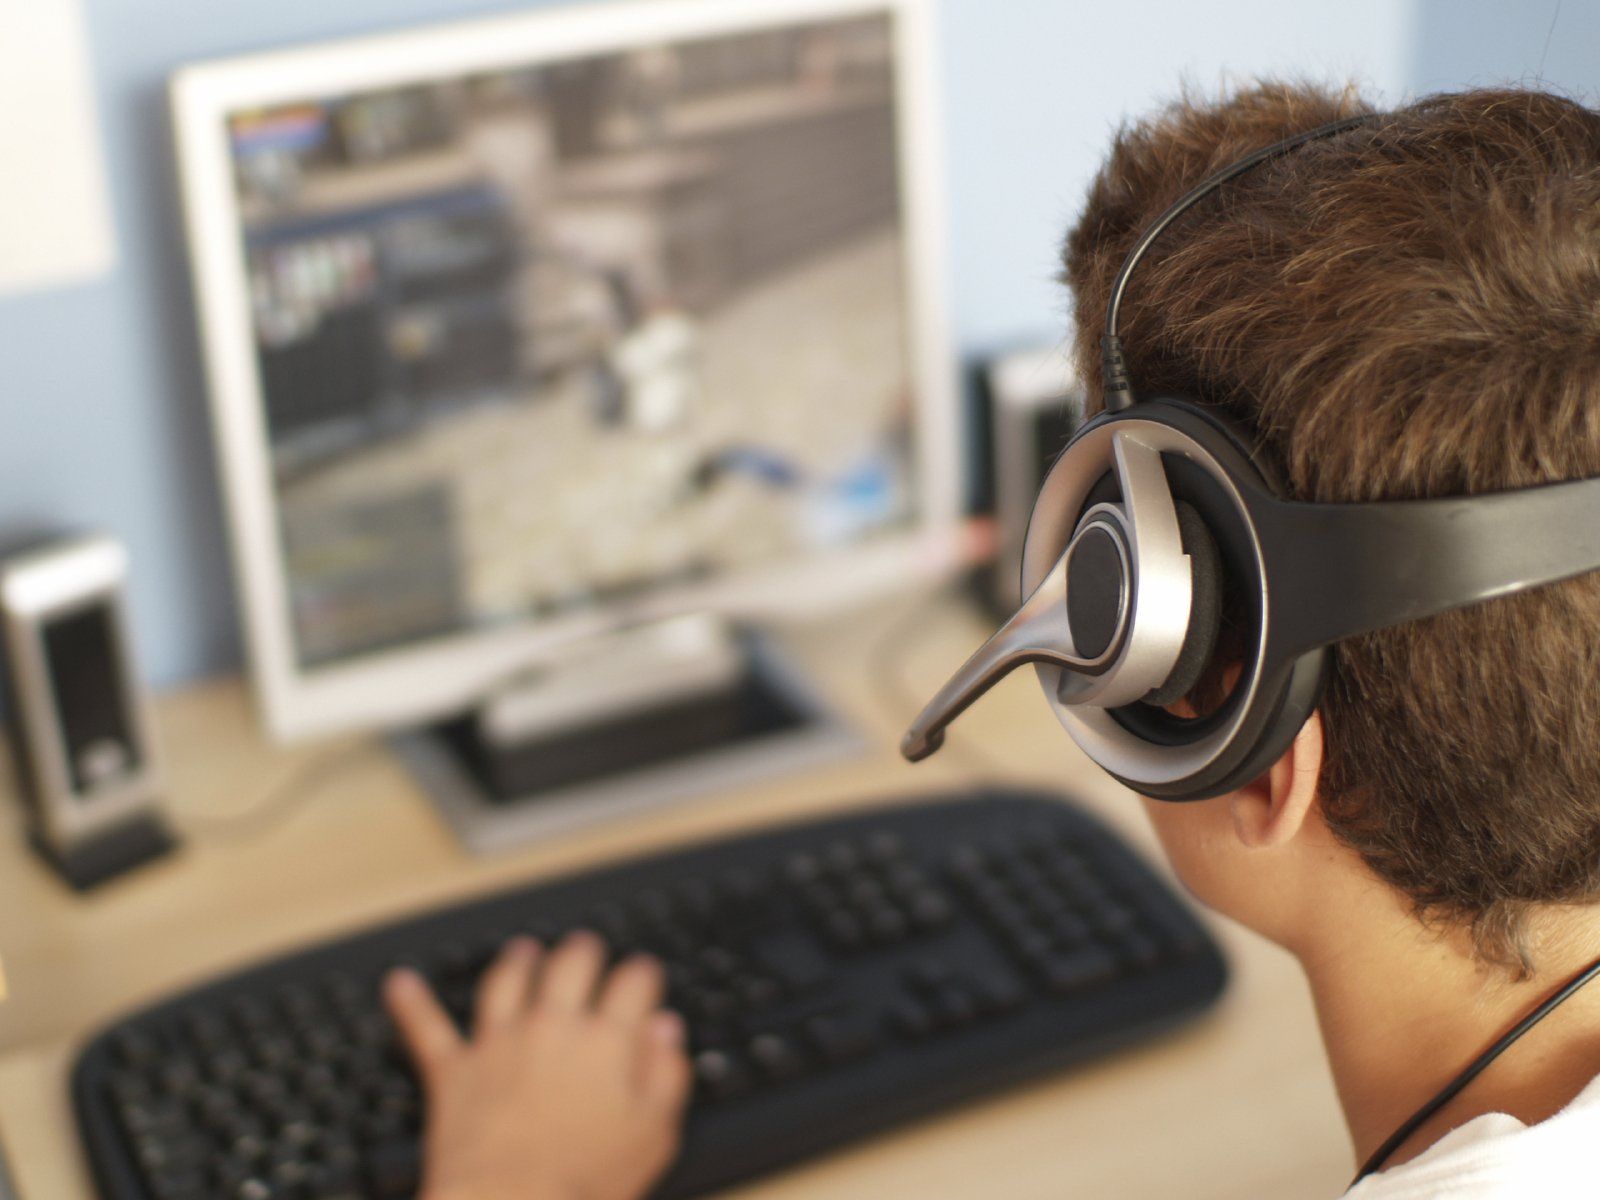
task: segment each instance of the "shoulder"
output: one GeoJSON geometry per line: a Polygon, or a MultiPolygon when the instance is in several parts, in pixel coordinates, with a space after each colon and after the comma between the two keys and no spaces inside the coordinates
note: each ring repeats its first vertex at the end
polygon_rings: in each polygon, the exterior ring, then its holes
{"type": "Polygon", "coordinates": [[[1458,1200],[1549,1200],[1569,1196],[1592,1196],[1600,1191],[1600,1079],[1594,1080],[1558,1114],[1531,1126],[1501,1112],[1480,1116],[1451,1131],[1417,1157],[1395,1168],[1372,1175],[1346,1193],[1346,1200],[1432,1200],[1438,1196],[1458,1200]]]}

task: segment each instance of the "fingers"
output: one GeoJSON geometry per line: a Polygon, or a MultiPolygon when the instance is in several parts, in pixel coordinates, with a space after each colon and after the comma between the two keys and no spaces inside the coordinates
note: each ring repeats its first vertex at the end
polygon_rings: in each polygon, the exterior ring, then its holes
{"type": "Polygon", "coordinates": [[[478,987],[475,1008],[474,1034],[504,1028],[522,1012],[526,1004],[540,950],[537,943],[527,937],[517,937],[508,942],[485,973],[478,987]]]}
{"type": "Polygon", "coordinates": [[[606,948],[600,937],[581,930],[564,939],[555,950],[545,955],[531,938],[513,939],[485,972],[477,994],[475,1032],[504,1028],[525,1012],[540,1011],[570,1014],[592,1011],[603,1019],[625,1026],[638,1026],[660,1007],[666,993],[665,971],[654,958],[634,956],[607,973],[606,948]]]}
{"type": "Polygon", "coordinates": [[[661,1005],[665,992],[665,976],[660,964],[652,958],[633,957],[616,967],[603,984],[597,1012],[605,1019],[631,1026],[641,1022],[661,1005]]]}
{"type": "Polygon", "coordinates": [[[546,958],[534,989],[533,1004],[538,1008],[555,1013],[574,1014],[589,1008],[605,962],[605,946],[599,937],[584,930],[568,935],[546,958]]]}
{"type": "Polygon", "coordinates": [[[640,1085],[647,1103],[669,1112],[675,1112],[686,1104],[690,1090],[692,1074],[685,1048],[686,1032],[683,1020],[675,1011],[660,1011],[650,1017],[645,1033],[646,1044],[644,1049],[640,1085]]]}
{"type": "Polygon", "coordinates": [[[389,973],[383,984],[383,999],[419,1071],[425,1079],[434,1077],[444,1060],[461,1048],[461,1039],[454,1023],[424,979],[413,970],[399,969],[389,973]]]}

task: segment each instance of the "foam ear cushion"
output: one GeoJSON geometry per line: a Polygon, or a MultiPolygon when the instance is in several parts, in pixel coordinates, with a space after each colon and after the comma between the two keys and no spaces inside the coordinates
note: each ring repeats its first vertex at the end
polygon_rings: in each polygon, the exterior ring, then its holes
{"type": "Polygon", "coordinates": [[[1198,511],[1187,502],[1178,501],[1175,507],[1182,547],[1191,564],[1191,610],[1184,641],[1174,667],[1162,684],[1144,697],[1144,703],[1158,707],[1171,705],[1189,694],[1198,683],[1215,650],[1220,627],[1223,574],[1221,556],[1216,543],[1198,511]]]}

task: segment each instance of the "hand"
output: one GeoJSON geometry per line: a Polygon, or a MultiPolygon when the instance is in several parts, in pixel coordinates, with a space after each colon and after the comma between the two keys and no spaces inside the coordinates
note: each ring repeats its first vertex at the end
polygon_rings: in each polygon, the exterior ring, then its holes
{"type": "Polygon", "coordinates": [[[472,1038],[464,1039],[421,976],[401,968],[385,979],[384,999],[418,1068],[426,1098],[423,1200],[637,1200],[657,1180],[676,1154],[690,1083],[683,1022],[677,1014],[660,1009],[665,989],[662,968],[652,959],[636,957],[605,973],[605,946],[592,934],[577,932],[548,953],[527,937],[512,940],[485,973],[478,990],[472,1038]]]}

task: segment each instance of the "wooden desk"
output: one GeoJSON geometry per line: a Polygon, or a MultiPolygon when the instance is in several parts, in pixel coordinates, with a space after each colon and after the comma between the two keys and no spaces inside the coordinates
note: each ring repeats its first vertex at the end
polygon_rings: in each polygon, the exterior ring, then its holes
{"type": "MultiPolygon", "coordinates": [[[[486,860],[465,856],[399,767],[376,742],[288,749],[264,744],[239,681],[202,684],[157,702],[175,818],[193,831],[181,854],[81,898],[69,894],[24,850],[10,803],[0,831],[0,945],[13,993],[0,1008],[0,1136],[22,1200],[86,1200],[91,1195],[68,1110],[65,1079],[76,1043],[128,1008],[210,975],[318,938],[512,883],[760,825],[988,777],[1067,789],[1155,858],[1154,841],[1135,802],[1084,759],[1051,718],[1030,675],[1014,677],[959,723],[945,752],[913,771],[893,751],[909,710],[986,632],[978,615],[949,600],[908,610],[877,609],[787,638],[876,749],[859,758],[751,790],[719,795],[486,860]],[[269,822],[201,832],[199,823],[239,809],[304,770],[304,798],[269,822]]],[[[736,1191],[745,1200],[1127,1197],[1329,1197],[1339,1194],[1353,1166],[1301,976],[1291,958],[1251,935],[1220,928],[1235,973],[1229,992],[1212,1016],[1155,1044],[943,1115],[736,1191]]]]}

